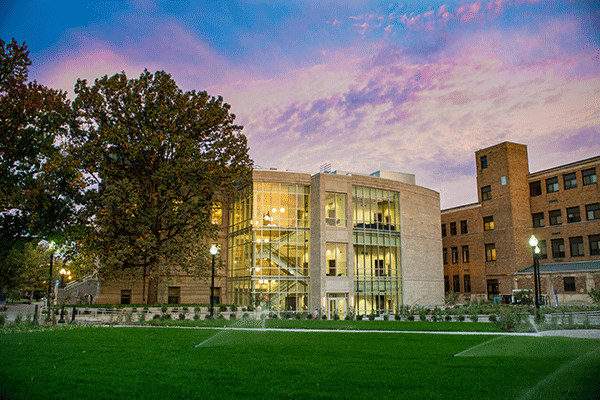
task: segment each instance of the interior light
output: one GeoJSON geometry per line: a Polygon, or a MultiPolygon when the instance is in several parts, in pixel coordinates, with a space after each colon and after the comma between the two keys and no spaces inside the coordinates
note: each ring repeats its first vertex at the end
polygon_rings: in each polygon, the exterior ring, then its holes
{"type": "Polygon", "coordinates": [[[283,213],[285,212],[285,208],[281,207],[283,208],[280,208],[280,212],[283,213]]]}

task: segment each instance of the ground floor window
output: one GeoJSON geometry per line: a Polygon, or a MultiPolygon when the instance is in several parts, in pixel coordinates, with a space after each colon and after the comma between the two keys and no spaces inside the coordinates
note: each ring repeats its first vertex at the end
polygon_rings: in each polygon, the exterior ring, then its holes
{"type": "Polygon", "coordinates": [[[574,277],[564,277],[564,291],[567,292],[573,292],[576,290],[575,279],[574,277]]]}
{"type": "Polygon", "coordinates": [[[471,284],[470,275],[464,275],[464,292],[469,293],[471,292],[471,284]]]}
{"type": "Polygon", "coordinates": [[[590,235],[589,237],[589,241],[590,255],[600,255],[600,235],[590,235]]]}
{"type": "Polygon", "coordinates": [[[489,279],[488,281],[487,279],[488,295],[488,299],[492,301],[494,297],[498,297],[500,293],[499,287],[499,283],[498,279],[489,279]]]}
{"type": "Polygon", "coordinates": [[[180,287],[168,287],[168,298],[167,302],[170,304],[176,304],[180,303],[180,287]]]}
{"type": "Polygon", "coordinates": [[[460,292],[460,282],[459,275],[454,275],[453,278],[453,291],[456,293],[460,292]]]}
{"type": "Polygon", "coordinates": [[[449,277],[448,275],[445,275],[444,278],[445,291],[447,294],[450,290],[450,286],[449,277]]]}
{"type": "Polygon", "coordinates": [[[121,304],[131,304],[131,290],[121,290],[121,304]]]}

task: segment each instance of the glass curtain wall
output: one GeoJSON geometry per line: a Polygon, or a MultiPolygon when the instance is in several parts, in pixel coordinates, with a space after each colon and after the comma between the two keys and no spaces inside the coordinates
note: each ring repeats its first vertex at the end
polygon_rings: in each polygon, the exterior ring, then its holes
{"type": "Polygon", "coordinates": [[[399,192],[353,186],[353,217],[354,225],[353,230],[355,267],[354,282],[356,299],[355,306],[357,314],[362,315],[374,313],[378,314],[395,312],[401,304],[402,295],[401,246],[400,235],[399,192]]]}
{"type": "Polygon", "coordinates": [[[299,311],[308,309],[309,279],[309,246],[310,230],[309,221],[310,195],[308,186],[256,182],[241,191],[231,210],[229,273],[230,302],[237,305],[261,307],[275,311],[299,311]]]}

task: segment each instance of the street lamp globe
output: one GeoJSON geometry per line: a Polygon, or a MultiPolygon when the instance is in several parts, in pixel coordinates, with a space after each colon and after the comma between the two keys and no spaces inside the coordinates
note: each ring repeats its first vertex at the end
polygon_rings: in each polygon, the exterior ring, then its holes
{"type": "Polygon", "coordinates": [[[533,235],[532,235],[529,240],[529,243],[532,248],[536,247],[538,245],[538,241],[536,237],[533,235]]]}
{"type": "Polygon", "coordinates": [[[210,254],[214,256],[215,255],[218,253],[218,249],[216,245],[212,245],[212,247],[210,249],[210,254]]]}

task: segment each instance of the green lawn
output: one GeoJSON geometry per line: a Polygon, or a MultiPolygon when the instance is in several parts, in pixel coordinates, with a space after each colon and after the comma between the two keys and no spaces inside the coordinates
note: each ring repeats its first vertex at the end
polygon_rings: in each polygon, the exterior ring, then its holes
{"type": "Polygon", "coordinates": [[[600,340],[541,337],[501,337],[493,335],[436,335],[412,333],[329,332],[221,331],[213,329],[96,327],[83,329],[17,333],[0,335],[0,357],[4,367],[0,377],[0,398],[35,399],[156,399],[194,398],[209,399],[249,398],[260,399],[509,399],[596,399],[600,394],[600,340]]]}

